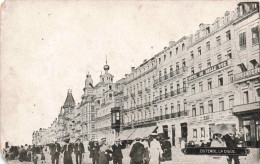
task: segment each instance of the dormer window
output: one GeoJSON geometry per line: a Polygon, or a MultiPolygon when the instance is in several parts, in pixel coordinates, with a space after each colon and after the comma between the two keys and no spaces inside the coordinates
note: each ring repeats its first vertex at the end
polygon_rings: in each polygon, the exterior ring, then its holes
{"type": "Polygon", "coordinates": [[[182,50],[183,52],[185,48],[185,44],[183,42],[182,46],[182,50]]]}
{"type": "Polygon", "coordinates": [[[176,47],[176,55],[178,52],[178,47],[176,47]]]}
{"type": "Polygon", "coordinates": [[[210,34],[210,27],[207,27],[206,30],[206,35],[210,34]]]}

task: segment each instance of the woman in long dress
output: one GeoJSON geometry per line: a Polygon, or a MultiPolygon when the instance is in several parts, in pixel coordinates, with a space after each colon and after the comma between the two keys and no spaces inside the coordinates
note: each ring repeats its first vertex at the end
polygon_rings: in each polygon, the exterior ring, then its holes
{"type": "Polygon", "coordinates": [[[152,140],[150,144],[150,163],[154,164],[158,164],[160,163],[160,159],[159,159],[163,152],[161,148],[160,142],[155,139],[155,136],[156,138],[157,134],[152,134],[152,140]]]}

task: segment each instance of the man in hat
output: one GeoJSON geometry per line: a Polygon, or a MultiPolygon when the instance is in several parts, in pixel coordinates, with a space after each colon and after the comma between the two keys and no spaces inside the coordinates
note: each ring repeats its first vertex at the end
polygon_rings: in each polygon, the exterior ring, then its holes
{"type": "Polygon", "coordinates": [[[148,141],[148,137],[143,137],[142,142],[142,143],[144,146],[145,151],[144,152],[144,164],[148,164],[150,159],[149,157],[149,153],[150,149],[149,151],[150,148],[147,139],[148,141]]]}
{"type": "Polygon", "coordinates": [[[122,150],[120,150],[125,148],[125,145],[122,145],[120,141],[120,139],[116,139],[115,142],[114,146],[113,144],[112,146],[113,154],[112,152],[113,164],[122,164],[122,161],[123,157],[122,150]]]}
{"type": "Polygon", "coordinates": [[[64,140],[65,143],[63,147],[62,152],[64,153],[63,158],[63,160],[64,164],[73,164],[72,159],[73,146],[70,142],[69,144],[70,139],[69,138],[64,140]]]}
{"type": "Polygon", "coordinates": [[[94,144],[91,151],[92,151],[92,163],[94,164],[98,164],[98,162],[100,150],[99,144],[97,140],[92,141],[94,142],[94,144]]]}
{"type": "Polygon", "coordinates": [[[76,158],[76,164],[82,164],[82,154],[85,153],[84,145],[83,144],[80,139],[77,139],[74,147],[74,151],[76,158]],[[79,159],[79,163],[78,161],[79,159]]]}
{"type": "Polygon", "coordinates": [[[55,164],[55,160],[56,162],[56,164],[58,164],[59,162],[59,157],[61,149],[60,144],[56,142],[53,141],[52,145],[51,146],[50,152],[52,163],[53,164],[55,164]]]}
{"type": "Polygon", "coordinates": [[[106,142],[106,138],[102,138],[101,140],[100,147],[100,152],[98,162],[98,164],[109,164],[109,161],[113,159],[112,158],[110,155],[112,152],[109,148],[109,147],[106,142]]]}
{"type": "Polygon", "coordinates": [[[162,151],[160,143],[157,139],[156,141],[156,138],[159,138],[157,133],[153,133],[151,134],[152,140],[150,144],[150,162],[154,164],[159,164],[160,156],[162,156],[163,151],[162,151]]]}
{"type": "Polygon", "coordinates": [[[93,152],[94,142],[92,138],[90,142],[89,140],[88,149],[90,153],[89,154],[89,158],[93,158],[93,152]]]}
{"type": "Polygon", "coordinates": [[[145,148],[144,150],[144,145],[140,142],[141,138],[137,137],[136,137],[135,141],[136,139],[136,141],[133,145],[130,152],[130,155],[129,155],[131,159],[130,164],[142,164],[143,162],[144,154],[145,148]]]}

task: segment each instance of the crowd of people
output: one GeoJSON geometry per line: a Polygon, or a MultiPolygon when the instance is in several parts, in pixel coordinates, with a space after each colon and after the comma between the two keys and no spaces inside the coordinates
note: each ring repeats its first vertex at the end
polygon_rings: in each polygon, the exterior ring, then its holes
{"type": "Polygon", "coordinates": [[[150,137],[146,137],[142,138],[136,137],[134,142],[130,143],[126,142],[128,141],[120,141],[120,139],[116,139],[114,144],[110,145],[106,143],[106,138],[102,138],[100,144],[97,140],[93,141],[93,140],[89,142],[89,144],[88,149],[90,153],[89,157],[92,158],[92,163],[95,164],[109,164],[109,161],[113,161],[113,164],[122,164],[123,159],[123,155],[122,150],[123,149],[130,145],[130,154],[129,152],[130,159],[129,163],[132,164],[146,164],[153,163],[155,164],[160,162],[158,161],[167,160],[171,160],[171,142],[159,136],[155,133],[151,133],[150,137]]]}

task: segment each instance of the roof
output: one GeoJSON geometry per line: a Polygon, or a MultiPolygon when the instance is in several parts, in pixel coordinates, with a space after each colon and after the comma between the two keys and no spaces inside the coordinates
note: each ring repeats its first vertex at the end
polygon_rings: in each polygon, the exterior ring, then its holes
{"type": "Polygon", "coordinates": [[[75,106],[75,102],[73,97],[72,94],[71,90],[69,90],[67,94],[67,96],[65,102],[63,106],[63,108],[74,107],[75,106]]]}

